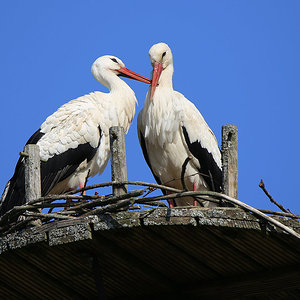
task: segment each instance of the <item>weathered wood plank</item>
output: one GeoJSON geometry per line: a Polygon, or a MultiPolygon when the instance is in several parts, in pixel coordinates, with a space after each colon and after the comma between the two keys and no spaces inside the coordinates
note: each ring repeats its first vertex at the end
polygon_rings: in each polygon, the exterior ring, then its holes
{"type": "MultiPolygon", "coordinates": [[[[111,162],[111,173],[112,181],[127,181],[127,169],[126,160],[125,139],[125,135],[123,127],[114,126],[109,129],[110,140],[111,162]]],[[[118,196],[127,193],[127,185],[123,184],[124,185],[113,185],[113,195],[118,196]]]]}
{"type": "MultiPolygon", "coordinates": [[[[228,228],[243,229],[272,232],[282,232],[281,229],[268,226],[264,231],[261,226],[261,220],[255,216],[237,208],[203,208],[199,209],[193,208],[178,208],[174,209],[158,208],[150,211],[130,212],[122,212],[97,216],[93,216],[68,220],[59,221],[28,229],[24,231],[6,235],[0,238],[0,253],[12,249],[21,248],[25,246],[42,242],[47,242],[47,235],[50,246],[73,242],[81,240],[92,239],[92,234],[91,225],[94,231],[101,231],[144,226],[188,225],[197,226],[209,226],[213,228],[228,228]]],[[[297,232],[300,232],[300,225],[299,221],[280,217],[276,217],[277,220],[293,229],[297,232]]]]}
{"type": "Polygon", "coordinates": [[[58,228],[54,230],[50,230],[49,233],[49,246],[54,246],[62,244],[74,242],[82,240],[91,239],[92,239],[92,235],[91,230],[89,224],[78,224],[62,228],[58,228]]]}
{"type": "MultiPolygon", "coordinates": [[[[35,144],[29,144],[25,146],[24,151],[27,155],[25,157],[25,199],[27,203],[33,200],[41,197],[41,178],[40,165],[39,146],[35,144]]],[[[34,221],[30,221],[30,225],[40,225],[43,223],[39,220],[34,221]]],[[[37,209],[37,212],[41,212],[41,209],[37,209]]]]}
{"type": "Polygon", "coordinates": [[[222,161],[223,183],[223,193],[233,198],[238,199],[238,130],[236,125],[222,125],[222,145],[221,149],[222,153],[222,161]]]}
{"type": "Polygon", "coordinates": [[[40,197],[41,197],[41,184],[40,165],[39,146],[37,145],[29,144],[24,147],[24,152],[28,154],[29,155],[25,157],[25,196],[26,202],[36,199],[40,197]]]}
{"type": "Polygon", "coordinates": [[[39,231],[35,229],[39,227],[32,227],[34,228],[29,228],[24,231],[15,233],[9,234],[5,237],[3,237],[7,244],[7,248],[10,249],[15,249],[22,248],[29,245],[38,243],[45,242],[47,241],[47,237],[45,233],[39,232],[39,231]]]}
{"type": "Polygon", "coordinates": [[[113,216],[109,214],[106,214],[98,216],[94,219],[92,221],[94,231],[98,231],[114,229],[123,228],[129,228],[136,227],[141,225],[140,220],[140,214],[137,212],[133,212],[133,214],[128,215],[125,213],[120,213],[116,214],[113,216]]]}

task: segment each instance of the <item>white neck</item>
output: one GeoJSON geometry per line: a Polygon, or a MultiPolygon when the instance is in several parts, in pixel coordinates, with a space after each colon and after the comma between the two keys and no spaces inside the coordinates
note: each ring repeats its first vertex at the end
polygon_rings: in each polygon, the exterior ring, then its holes
{"type": "Polygon", "coordinates": [[[161,87],[173,89],[173,84],[172,79],[174,70],[173,65],[174,64],[169,64],[162,72],[159,81],[159,86],[161,87]]]}
{"type": "MultiPolygon", "coordinates": [[[[124,81],[111,71],[107,71],[98,73],[97,80],[109,89],[110,93],[106,93],[105,96],[106,101],[109,101],[111,110],[109,116],[108,116],[110,124],[109,126],[120,126],[124,127],[125,131],[127,132],[134,116],[135,112],[135,104],[137,101],[134,93],[132,89],[128,86],[126,82],[124,81]]],[[[101,110],[103,100],[103,96],[100,96],[99,101],[100,99],[99,105],[101,110]]]]}
{"type": "Polygon", "coordinates": [[[108,72],[103,72],[97,79],[99,82],[108,88],[110,92],[114,92],[123,89],[129,89],[131,90],[129,86],[120,78],[114,73],[110,71],[108,72]]]}

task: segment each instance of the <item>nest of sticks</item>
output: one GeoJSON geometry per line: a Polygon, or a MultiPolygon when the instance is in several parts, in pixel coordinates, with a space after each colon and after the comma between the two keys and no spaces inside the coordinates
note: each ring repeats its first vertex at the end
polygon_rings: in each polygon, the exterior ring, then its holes
{"type": "Polygon", "coordinates": [[[26,228],[30,226],[40,225],[59,220],[82,218],[92,215],[100,215],[106,213],[114,213],[126,210],[155,209],[159,207],[168,207],[164,200],[189,196],[192,197],[201,204],[201,201],[208,201],[213,202],[219,205],[229,203],[233,206],[246,210],[267,221],[300,239],[300,235],[290,228],[284,225],[266,214],[278,215],[295,219],[300,219],[300,216],[287,211],[281,212],[261,209],[257,209],[224,194],[208,191],[185,191],[172,188],[166,186],[138,181],[125,181],[123,182],[109,182],[87,186],[83,188],[60,195],[50,195],[33,200],[23,205],[14,207],[0,218],[0,235],[4,236],[9,233],[26,228]],[[141,189],[132,190],[118,196],[110,194],[106,195],[100,195],[98,191],[91,195],[85,195],[83,192],[110,186],[123,186],[125,185],[139,186],[141,189]],[[167,195],[152,196],[151,194],[158,189],[166,191],[167,195]]]}

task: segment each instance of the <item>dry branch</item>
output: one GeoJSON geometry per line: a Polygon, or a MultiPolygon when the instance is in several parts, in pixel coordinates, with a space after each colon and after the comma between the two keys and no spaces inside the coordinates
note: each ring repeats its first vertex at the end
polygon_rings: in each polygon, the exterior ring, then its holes
{"type": "Polygon", "coordinates": [[[262,209],[257,209],[260,211],[264,213],[269,214],[277,215],[291,218],[296,219],[300,219],[300,215],[297,215],[292,213],[278,212],[270,210],[262,209]]]}
{"type": "Polygon", "coordinates": [[[83,203],[79,205],[73,206],[71,209],[78,211],[80,208],[80,210],[89,208],[93,208],[100,205],[101,206],[106,206],[108,205],[116,202],[122,200],[132,197],[132,198],[135,197],[142,195],[145,191],[145,189],[140,189],[142,190],[131,191],[125,194],[118,196],[107,197],[104,199],[94,200],[89,202],[83,203]]]}
{"type": "Polygon", "coordinates": [[[259,182],[259,187],[263,190],[266,195],[270,200],[273,204],[274,204],[284,212],[289,213],[289,211],[284,208],[281,204],[277,203],[274,199],[269,193],[265,187],[263,180],[261,178],[260,184],[259,182]]]}
{"type": "Polygon", "coordinates": [[[49,214],[38,213],[27,211],[23,213],[26,216],[30,216],[36,218],[45,218],[50,219],[48,218],[63,219],[74,219],[77,218],[72,216],[66,215],[64,215],[56,213],[47,213],[49,214]]]}
{"type": "Polygon", "coordinates": [[[148,187],[152,187],[160,189],[163,189],[172,192],[181,192],[181,190],[176,189],[162,185],[151,183],[144,182],[140,181],[125,181],[117,182],[111,181],[113,182],[107,182],[99,184],[95,184],[90,186],[88,186],[85,188],[78,189],[65,194],[67,195],[79,193],[84,190],[89,190],[97,188],[106,187],[116,185],[122,185],[126,184],[131,185],[135,185],[148,187]]]}
{"type": "Polygon", "coordinates": [[[27,224],[36,219],[35,218],[29,217],[27,217],[29,218],[22,221],[18,221],[20,222],[10,224],[10,223],[5,225],[7,226],[0,227],[1,235],[5,235],[13,232],[19,229],[23,229],[27,224]]]}
{"type": "MultiPolygon", "coordinates": [[[[164,207],[168,207],[166,203],[158,201],[152,201],[148,202],[143,202],[143,205],[153,206],[164,207]]],[[[137,200],[136,202],[138,202],[137,200]]]]}
{"type": "Polygon", "coordinates": [[[126,206],[131,205],[135,203],[135,198],[130,198],[128,199],[122,200],[116,203],[108,205],[103,207],[97,208],[86,213],[81,216],[81,217],[85,217],[90,215],[101,214],[108,212],[110,212],[123,207],[126,206]]]}

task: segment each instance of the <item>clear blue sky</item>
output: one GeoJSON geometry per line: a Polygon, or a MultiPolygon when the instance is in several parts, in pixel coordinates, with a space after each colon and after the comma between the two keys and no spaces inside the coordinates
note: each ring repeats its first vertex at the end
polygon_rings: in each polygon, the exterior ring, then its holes
{"type": "MultiPolygon", "coordinates": [[[[96,90],[107,91],[93,77],[90,71],[91,65],[97,57],[107,54],[116,55],[124,61],[127,67],[146,76],[150,75],[151,67],[147,51],[156,42],[167,42],[174,54],[174,88],[182,93],[198,107],[220,142],[221,125],[231,123],[239,127],[239,199],[258,208],[274,208],[257,185],[262,177],[267,188],[276,200],[295,212],[300,213],[300,201],[296,193],[299,182],[299,147],[300,53],[300,1],[238,1],[109,1],[68,1],[0,1],[0,33],[1,41],[0,54],[1,124],[0,128],[1,150],[0,188],[1,194],[7,180],[12,176],[18,155],[27,140],[50,114],[67,101],[96,90]]],[[[127,147],[128,179],[154,182],[140,150],[136,130],[137,113],[126,139],[127,147]]],[[[145,84],[125,79],[135,92],[139,103],[137,114],[142,107],[147,90],[145,84]]],[[[110,181],[110,168],[100,176],[96,176],[90,183],[110,181]]]]}

